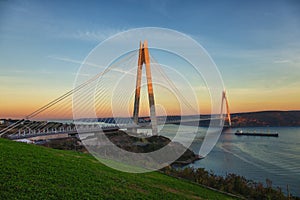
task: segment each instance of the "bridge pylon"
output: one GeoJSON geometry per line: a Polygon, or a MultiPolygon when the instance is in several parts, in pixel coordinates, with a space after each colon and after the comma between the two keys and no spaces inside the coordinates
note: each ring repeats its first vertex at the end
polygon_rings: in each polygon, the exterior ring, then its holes
{"type": "MultiPolygon", "coordinates": [[[[152,79],[150,64],[150,59],[148,47],[148,42],[144,40],[144,43],[140,42],[140,44],[138,60],[137,75],[135,93],[135,99],[134,104],[133,119],[134,123],[138,125],[139,112],[140,98],[141,83],[142,77],[142,69],[144,64],[145,64],[146,72],[147,83],[150,112],[150,116],[152,128],[152,135],[157,135],[158,130],[157,127],[157,122],[155,106],[154,94],[153,90],[152,79]]],[[[136,129],[133,130],[136,131],[136,129]]]]}
{"type": "Polygon", "coordinates": [[[223,114],[224,100],[226,105],[226,110],[227,114],[225,120],[225,121],[228,120],[228,123],[230,127],[231,125],[231,117],[230,115],[229,104],[228,100],[225,89],[222,93],[222,97],[221,110],[221,114],[223,117],[223,114]]]}

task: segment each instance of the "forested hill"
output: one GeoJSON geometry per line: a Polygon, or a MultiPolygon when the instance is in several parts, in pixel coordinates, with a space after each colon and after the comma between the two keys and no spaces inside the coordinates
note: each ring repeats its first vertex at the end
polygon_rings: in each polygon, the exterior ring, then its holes
{"type": "Polygon", "coordinates": [[[231,114],[232,122],[232,126],[234,127],[247,126],[300,126],[300,111],[259,111],[261,112],[257,112],[237,113],[231,114]]]}

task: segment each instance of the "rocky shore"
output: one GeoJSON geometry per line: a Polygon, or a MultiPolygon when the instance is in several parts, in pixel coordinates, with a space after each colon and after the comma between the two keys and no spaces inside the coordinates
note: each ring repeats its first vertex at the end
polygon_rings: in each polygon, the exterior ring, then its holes
{"type": "MultiPolygon", "coordinates": [[[[105,134],[110,141],[120,148],[127,151],[137,153],[147,153],[159,150],[167,145],[169,145],[170,150],[175,153],[184,152],[176,161],[171,164],[173,166],[183,166],[192,163],[202,158],[189,149],[187,149],[181,144],[176,142],[172,142],[169,138],[162,136],[153,136],[145,138],[136,137],[129,135],[126,132],[118,130],[120,131],[109,132],[105,134]]],[[[75,137],[68,137],[70,138],[56,139],[41,142],[40,145],[52,148],[66,150],[74,150],[82,152],[88,152],[87,150],[79,139],[75,137]]]]}
{"type": "Polygon", "coordinates": [[[115,131],[117,132],[110,133],[106,133],[106,135],[110,140],[112,142],[120,148],[121,148],[127,151],[138,153],[147,153],[155,151],[160,149],[166,146],[167,145],[169,145],[172,150],[172,151],[176,152],[185,151],[184,152],[174,163],[173,161],[172,165],[181,166],[187,165],[196,161],[197,160],[201,159],[201,157],[197,155],[192,151],[189,149],[184,150],[185,148],[183,145],[177,142],[172,142],[169,138],[162,136],[153,136],[145,138],[142,138],[131,136],[126,133],[122,131],[115,131]]]}

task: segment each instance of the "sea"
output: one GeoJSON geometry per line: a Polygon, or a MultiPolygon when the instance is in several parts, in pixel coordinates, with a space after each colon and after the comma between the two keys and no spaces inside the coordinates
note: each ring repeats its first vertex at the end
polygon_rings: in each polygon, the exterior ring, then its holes
{"type": "MultiPolygon", "coordinates": [[[[189,166],[196,168],[204,168],[209,171],[213,171],[215,174],[224,176],[229,173],[234,173],[255,181],[265,184],[267,179],[271,179],[273,187],[281,187],[282,191],[287,195],[287,185],[291,194],[296,196],[300,196],[300,127],[245,127],[239,129],[244,131],[269,132],[279,132],[279,137],[242,136],[237,136],[234,134],[238,129],[236,128],[231,128],[223,131],[212,151],[203,159],[197,161],[189,166]]],[[[197,152],[202,144],[203,143],[196,139],[190,147],[196,154],[197,152]]],[[[203,128],[200,128],[200,133],[207,131],[203,128]]]]}

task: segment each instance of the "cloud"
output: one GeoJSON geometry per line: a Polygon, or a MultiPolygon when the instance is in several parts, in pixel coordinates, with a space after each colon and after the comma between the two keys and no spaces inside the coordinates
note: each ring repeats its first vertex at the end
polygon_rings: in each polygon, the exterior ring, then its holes
{"type": "Polygon", "coordinates": [[[283,59],[285,60],[274,60],[274,63],[278,64],[279,63],[292,63],[292,61],[287,59],[283,59]]]}
{"type": "Polygon", "coordinates": [[[276,64],[289,63],[293,63],[293,61],[288,59],[283,59],[285,60],[274,60],[275,65],[276,64]]]}
{"type": "MultiPolygon", "coordinates": [[[[82,64],[87,65],[93,67],[102,68],[104,71],[105,67],[92,63],[88,62],[84,62],[82,61],[69,58],[65,57],[53,56],[48,56],[49,58],[57,60],[71,63],[80,64],[80,65],[82,64]]],[[[135,77],[135,74],[128,71],[125,71],[121,69],[115,68],[116,66],[113,65],[113,68],[110,70],[124,74],[134,75],[135,77]]],[[[84,76],[89,76],[89,74],[84,74],[84,76]]]]}
{"type": "Polygon", "coordinates": [[[6,76],[10,77],[11,76],[17,77],[22,76],[25,74],[53,74],[54,72],[43,70],[39,69],[41,70],[27,70],[19,69],[15,69],[11,67],[6,67],[6,69],[1,71],[4,73],[0,75],[1,77],[4,76],[4,77],[6,76]]]}
{"type": "Polygon", "coordinates": [[[123,29],[107,28],[103,28],[105,29],[97,30],[78,30],[73,33],[63,34],[63,37],[67,37],[72,39],[76,39],[86,41],[100,42],[116,34],[124,31],[128,29],[123,29]]]}
{"type": "Polygon", "coordinates": [[[82,65],[83,64],[94,67],[100,68],[104,68],[104,67],[93,63],[80,61],[81,60],[76,60],[71,58],[56,56],[49,56],[47,57],[55,60],[58,60],[66,62],[78,64],[82,65]]]}

